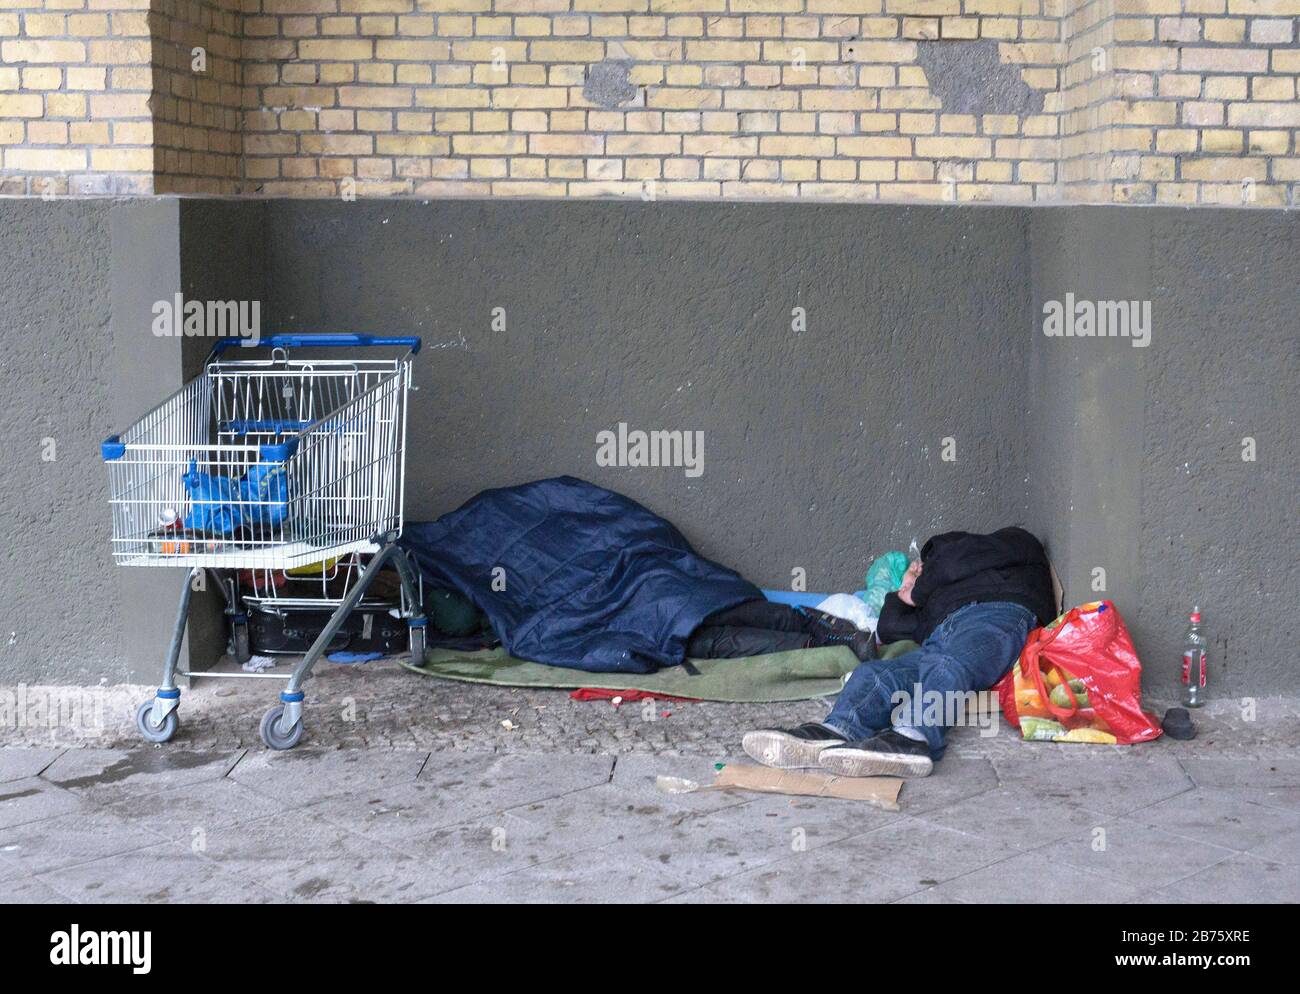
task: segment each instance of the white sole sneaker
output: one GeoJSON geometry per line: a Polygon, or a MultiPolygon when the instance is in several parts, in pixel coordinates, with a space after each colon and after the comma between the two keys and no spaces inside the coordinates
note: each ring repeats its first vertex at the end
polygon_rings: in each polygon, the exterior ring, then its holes
{"type": "Polygon", "coordinates": [[[819,756],[819,765],[824,769],[838,776],[853,777],[884,776],[909,777],[926,777],[933,771],[933,762],[929,756],[898,753],[879,752],[851,747],[843,746],[823,753],[819,756]]]}
{"type": "Polygon", "coordinates": [[[828,747],[843,744],[838,740],[812,741],[798,738],[785,732],[774,730],[758,730],[745,733],[742,740],[742,746],[747,755],[762,765],[783,769],[795,769],[818,768],[820,753],[828,747]]]}

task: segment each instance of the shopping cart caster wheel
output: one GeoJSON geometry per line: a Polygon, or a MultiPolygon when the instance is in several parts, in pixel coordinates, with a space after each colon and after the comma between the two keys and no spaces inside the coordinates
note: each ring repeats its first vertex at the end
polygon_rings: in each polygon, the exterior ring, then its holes
{"type": "Polygon", "coordinates": [[[174,736],[179,724],[178,713],[174,710],[170,711],[160,726],[154,726],[150,720],[152,710],[154,702],[150,700],[142,704],[136,712],[136,722],[138,730],[144,739],[152,743],[163,743],[168,741],[174,736]]]}
{"type": "Polygon", "coordinates": [[[260,734],[263,741],[268,747],[277,750],[288,750],[297,745],[303,734],[303,723],[301,719],[295,724],[288,736],[279,731],[279,720],[284,710],[283,703],[275,705],[266,712],[260,724],[260,734]]]}

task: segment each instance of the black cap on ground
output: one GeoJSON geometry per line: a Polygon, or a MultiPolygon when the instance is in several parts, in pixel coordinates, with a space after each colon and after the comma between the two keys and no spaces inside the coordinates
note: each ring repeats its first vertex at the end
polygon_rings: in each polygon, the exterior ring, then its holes
{"type": "Polygon", "coordinates": [[[1191,720],[1189,712],[1183,708],[1171,708],[1166,711],[1162,723],[1162,730],[1174,740],[1189,740],[1196,737],[1196,729],[1191,720]]]}

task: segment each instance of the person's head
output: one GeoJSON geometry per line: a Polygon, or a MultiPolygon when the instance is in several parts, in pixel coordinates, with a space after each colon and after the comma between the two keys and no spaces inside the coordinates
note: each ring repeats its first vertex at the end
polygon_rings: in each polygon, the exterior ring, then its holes
{"type": "Polygon", "coordinates": [[[920,559],[914,559],[909,563],[898,592],[900,599],[905,603],[913,606],[912,591],[914,585],[922,570],[922,563],[920,559]]]}

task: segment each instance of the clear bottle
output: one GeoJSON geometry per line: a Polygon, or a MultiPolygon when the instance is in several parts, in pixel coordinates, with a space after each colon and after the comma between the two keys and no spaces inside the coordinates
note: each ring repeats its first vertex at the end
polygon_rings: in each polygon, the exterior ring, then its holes
{"type": "Polygon", "coordinates": [[[1201,613],[1196,606],[1190,616],[1190,626],[1184,641],[1182,661],[1182,702],[1185,707],[1194,708],[1202,706],[1205,701],[1207,681],[1207,641],[1201,630],[1201,613]]]}

